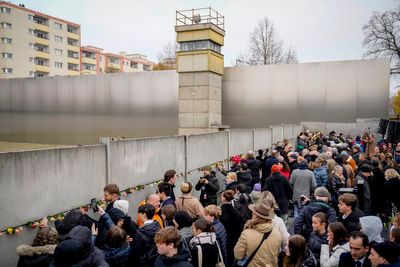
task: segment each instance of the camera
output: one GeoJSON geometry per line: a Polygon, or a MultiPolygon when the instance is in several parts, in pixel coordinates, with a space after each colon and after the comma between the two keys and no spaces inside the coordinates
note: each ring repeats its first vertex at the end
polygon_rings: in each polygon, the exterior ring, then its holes
{"type": "Polygon", "coordinates": [[[92,198],[90,202],[91,207],[94,213],[96,213],[98,210],[96,198],[92,198]]]}

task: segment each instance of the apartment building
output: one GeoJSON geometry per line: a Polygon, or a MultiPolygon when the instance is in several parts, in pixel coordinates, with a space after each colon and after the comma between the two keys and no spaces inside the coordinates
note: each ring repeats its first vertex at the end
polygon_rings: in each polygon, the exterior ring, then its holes
{"type": "Polygon", "coordinates": [[[41,77],[45,76],[66,75],[80,75],[80,25],[75,23],[64,20],[16,5],[4,1],[0,1],[0,78],[41,77]]]}
{"type": "Polygon", "coordinates": [[[93,46],[82,46],[81,49],[81,74],[94,74],[111,73],[128,72],[151,71],[155,63],[148,60],[145,55],[137,54],[128,54],[125,52],[120,52],[119,54],[107,53],[101,48],[93,46]]]}

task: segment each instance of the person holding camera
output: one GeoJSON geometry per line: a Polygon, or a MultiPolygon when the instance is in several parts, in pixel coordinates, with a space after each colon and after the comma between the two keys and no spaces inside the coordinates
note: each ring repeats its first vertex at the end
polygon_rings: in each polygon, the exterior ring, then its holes
{"type": "Polygon", "coordinates": [[[328,203],[330,198],[330,194],[328,190],[324,187],[317,187],[314,192],[315,200],[309,204],[309,199],[303,195],[300,198],[305,200],[301,202],[304,206],[300,212],[298,217],[295,218],[294,225],[294,234],[303,234],[303,226],[305,225],[305,232],[303,236],[308,240],[308,238],[313,230],[312,225],[312,216],[318,212],[322,212],[326,214],[329,223],[336,222],[336,213],[334,209],[330,207],[328,203]]]}
{"type": "Polygon", "coordinates": [[[219,183],[217,178],[216,178],[215,174],[216,173],[212,174],[212,169],[210,166],[206,166],[205,168],[204,166],[203,172],[204,176],[200,178],[198,182],[195,186],[196,191],[201,191],[200,196],[200,203],[205,207],[211,204],[217,205],[217,194],[220,189],[219,183]]]}

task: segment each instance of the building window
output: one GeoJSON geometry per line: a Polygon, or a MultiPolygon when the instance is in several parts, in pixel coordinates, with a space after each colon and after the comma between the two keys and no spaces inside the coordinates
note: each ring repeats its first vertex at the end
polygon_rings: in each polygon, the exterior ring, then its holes
{"type": "Polygon", "coordinates": [[[2,52],[4,53],[0,53],[2,54],[2,58],[5,59],[12,59],[12,53],[2,52]]]}
{"type": "Polygon", "coordinates": [[[33,21],[34,20],[34,16],[29,14],[28,15],[28,20],[33,21]]]}
{"type": "Polygon", "coordinates": [[[35,77],[35,72],[33,71],[29,71],[29,77],[35,77]]]}
{"type": "Polygon", "coordinates": [[[2,39],[1,37],[2,43],[7,44],[11,44],[12,43],[12,39],[11,38],[3,37],[2,39]]]}
{"type": "Polygon", "coordinates": [[[12,24],[11,23],[3,22],[1,23],[1,27],[7,29],[11,29],[12,24]]]}
{"type": "Polygon", "coordinates": [[[28,46],[30,49],[34,49],[35,47],[33,43],[29,43],[28,46]]]}
{"type": "Polygon", "coordinates": [[[138,63],[136,62],[131,62],[131,68],[136,68],[137,70],[138,66],[138,63]]]}
{"type": "Polygon", "coordinates": [[[4,74],[10,74],[14,71],[13,70],[12,68],[2,68],[4,74]]]}
{"type": "Polygon", "coordinates": [[[44,77],[45,76],[44,73],[35,73],[35,75],[34,73],[35,77],[44,77]]]}
{"type": "Polygon", "coordinates": [[[63,39],[61,36],[59,36],[55,35],[55,42],[62,43],[63,39]]]}
{"type": "Polygon", "coordinates": [[[32,29],[28,29],[28,32],[30,35],[34,35],[34,30],[32,29]]]}
{"type": "Polygon", "coordinates": [[[62,24],[60,23],[54,22],[54,25],[55,29],[60,30],[62,30],[62,24]]]}
{"type": "Polygon", "coordinates": [[[63,50],[62,49],[58,49],[56,48],[55,50],[55,54],[58,55],[62,55],[63,50]]]}
{"type": "Polygon", "coordinates": [[[34,57],[29,57],[29,61],[30,63],[34,63],[34,57]]]}
{"type": "Polygon", "coordinates": [[[36,62],[37,66],[38,65],[44,66],[45,65],[45,61],[41,59],[37,59],[36,62]]]}
{"type": "Polygon", "coordinates": [[[0,13],[6,13],[10,14],[11,13],[11,9],[7,7],[0,7],[0,13]]]}
{"type": "Polygon", "coordinates": [[[63,64],[62,62],[55,62],[55,68],[62,68],[63,64]]]}

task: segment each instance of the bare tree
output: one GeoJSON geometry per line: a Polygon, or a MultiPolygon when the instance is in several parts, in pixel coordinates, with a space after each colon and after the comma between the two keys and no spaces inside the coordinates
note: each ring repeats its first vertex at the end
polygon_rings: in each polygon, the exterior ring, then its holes
{"type": "Polygon", "coordinates": [[[363,26],[364,38],[363,45],[367,50],[364,54],[365,57],[371,57],[376,58],[385,57],[390,58],[391,64],[391,74],[400,74],[400,6],[395,9],[386,11],[385,13],[374,12],[367,24],[363,26]]]}
{"type": "Polygon", "coordinates": [[[249,45],[249,51],[248,55],[239,55],[239,59],[251,65],[283,64],[297,63],[297,56],[295,50],[291,48],[285,51],[283,43],[278,37],[273,24],[267,17],[265,17],[258,22],[250,36],[249,45]]]}
{"type": "Polygon", "coordinates": [[[166,59],[176,59],[176,50],[178,49],[178,45],[177,43],[173,41],[170,41],[164,45],[161,51],[157,54],[157,58],[159,62],[161,62],[166,59]]]}

